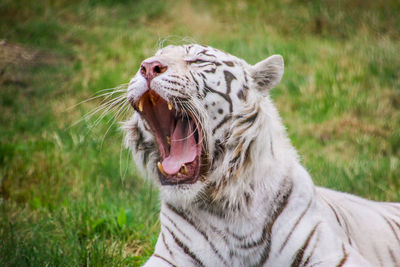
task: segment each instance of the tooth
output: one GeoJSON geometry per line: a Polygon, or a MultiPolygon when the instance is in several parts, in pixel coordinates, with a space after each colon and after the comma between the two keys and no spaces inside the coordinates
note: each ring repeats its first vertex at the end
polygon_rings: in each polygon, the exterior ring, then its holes
{"type": "Polygon", "coordinates": [[[181,170],[183,174],[187,174],[187,168],[185,164],[182,164],[181,169],[181,170]]]}
{"type": "Polygon", "coordinates": [[[168,176],[168,175],[164,170],[161,163],[159,161],[157,164],[159,170],[164,176],[168,176]]]}
{"type": "Polygon", "coordinates": [[[171,103],[169,101],[168,104],[168,109],[171,110],[172,110],[173,107],[171,103]]]}
{"type": "Polygon", "coordinates": [[[171,143],[171,138],[168,136],[166,137],[168,145],[172,144],[171,143]]]}
{"type": "Polygon", "coordinates": [[[150,94],[150,100],[154,107],[156,104],[156,100],[153,94],[150,94]]]}
{"type": "Polygon", "coordinates": [[[139,101],[138,106],[139,111],[142,112],[143,110],[143,99],[142,97],[139,101]]]}
{"type": "Polygon", "coordinates": [[[182,177],[182,173],[180,172],[178,172],[177,175],[178,177],[182,177]]]}

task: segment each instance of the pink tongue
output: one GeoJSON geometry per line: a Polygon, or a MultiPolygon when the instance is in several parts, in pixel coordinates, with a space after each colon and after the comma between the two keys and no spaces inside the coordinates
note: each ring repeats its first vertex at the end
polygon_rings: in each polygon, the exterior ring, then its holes
{"type": "Polygon", "coordinates": [[[193,122],[188,123],[187,121],[183,122],[180,118],[177,123],[173,133],[171,137],[171,143],[170,152],[169,156],[162,161],[162,166],[165,172],[171,175],[177,174],[181,167],[185,163],[192,162],[195,158],[197,153],[196,142],[194,136],[194,127],[193,122]]]}

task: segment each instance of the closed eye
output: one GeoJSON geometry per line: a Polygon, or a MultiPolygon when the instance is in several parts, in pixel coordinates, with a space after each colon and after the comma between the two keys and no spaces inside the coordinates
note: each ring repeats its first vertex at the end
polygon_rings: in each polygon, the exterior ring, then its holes
{"type": "Polygon", "coordinates": [[[198,59],[194,59],[190,60],[186,60],[186,63],[191,64],[198,64],[209,63],[213,63],[211,62],[206,60],[198,59]]]}

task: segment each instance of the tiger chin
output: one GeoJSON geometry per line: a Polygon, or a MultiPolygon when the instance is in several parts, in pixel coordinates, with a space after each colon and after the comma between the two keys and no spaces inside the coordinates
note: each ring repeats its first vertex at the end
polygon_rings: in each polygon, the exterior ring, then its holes
{"type": "Polygon", "coordinates": [[[400,266],[400,204],[382,203],[366,200],[352,195],[314,186],[308,173],[300,163],[297,153],[290,143],[278,113],[269,96],[269,91],[280,82],[284,71],[284,62],[282,56],[274,55],[254,65],[250,65],[241,59],[211,47],[193,44],[181,46],[169,46],[160,50],[153,56],[143,61],[138,72],[132,79],[127,90],[128,100],[135,112],[123,127],[126,133],[125,144],[132,152],[134,160],[145,176],[157,184],[160,191],[161,203],[160,219],[161,231],[153,254],[144,266],[400,266]]]}

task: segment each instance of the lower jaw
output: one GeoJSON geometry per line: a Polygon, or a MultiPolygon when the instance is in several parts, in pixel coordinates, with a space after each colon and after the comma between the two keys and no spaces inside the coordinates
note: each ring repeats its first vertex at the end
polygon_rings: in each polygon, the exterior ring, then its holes
{"type": "MultiPolygon", "coordinates": [[[[159,178],[159,180],[162,186],[169,186],[186,185],[190,185],[195,183],[199,180],[201,170],[202,162],[204,162],[203,153],[201,145],[197,144],[197,155],[194,161],[185,164],[188,169],[186,174],[182,174],[179,172],[174,175],[168,175],[168,173],[162,173],[166,171],[160,170],[158,165],[157,171],[159,178]]],[[[160,164],[160,161],[157,162],[160,164]]]]}
{"type": "Polygon", "coordinates": [[[166,179],[165,177],[161,177],[159,178],[161,185],[165,186],[169,185],[170,186],[186,184],[193,184],[198,181],[197,177],[186,179],[183,180],[178,178],[176,179],[172,179],[174,178],[166,179]]]}
{"type": "MultiPolygon", "coordinates": [[[[179,177],[180,173],[177,174],[177,176],[169,176],[167,177],[158,170],[159,180],[162,186],[163,185],[174,185],[189,184],[193,184],[197,182],[199,175],[199,171],[200,162],[195,162],[194,164],[198,165],[197,166],[194,170],[194,171],[193,175],[188,176],[184,177],[179,177]]],[[[195,161],[199,161],[198,157],[195,161]]]]}

